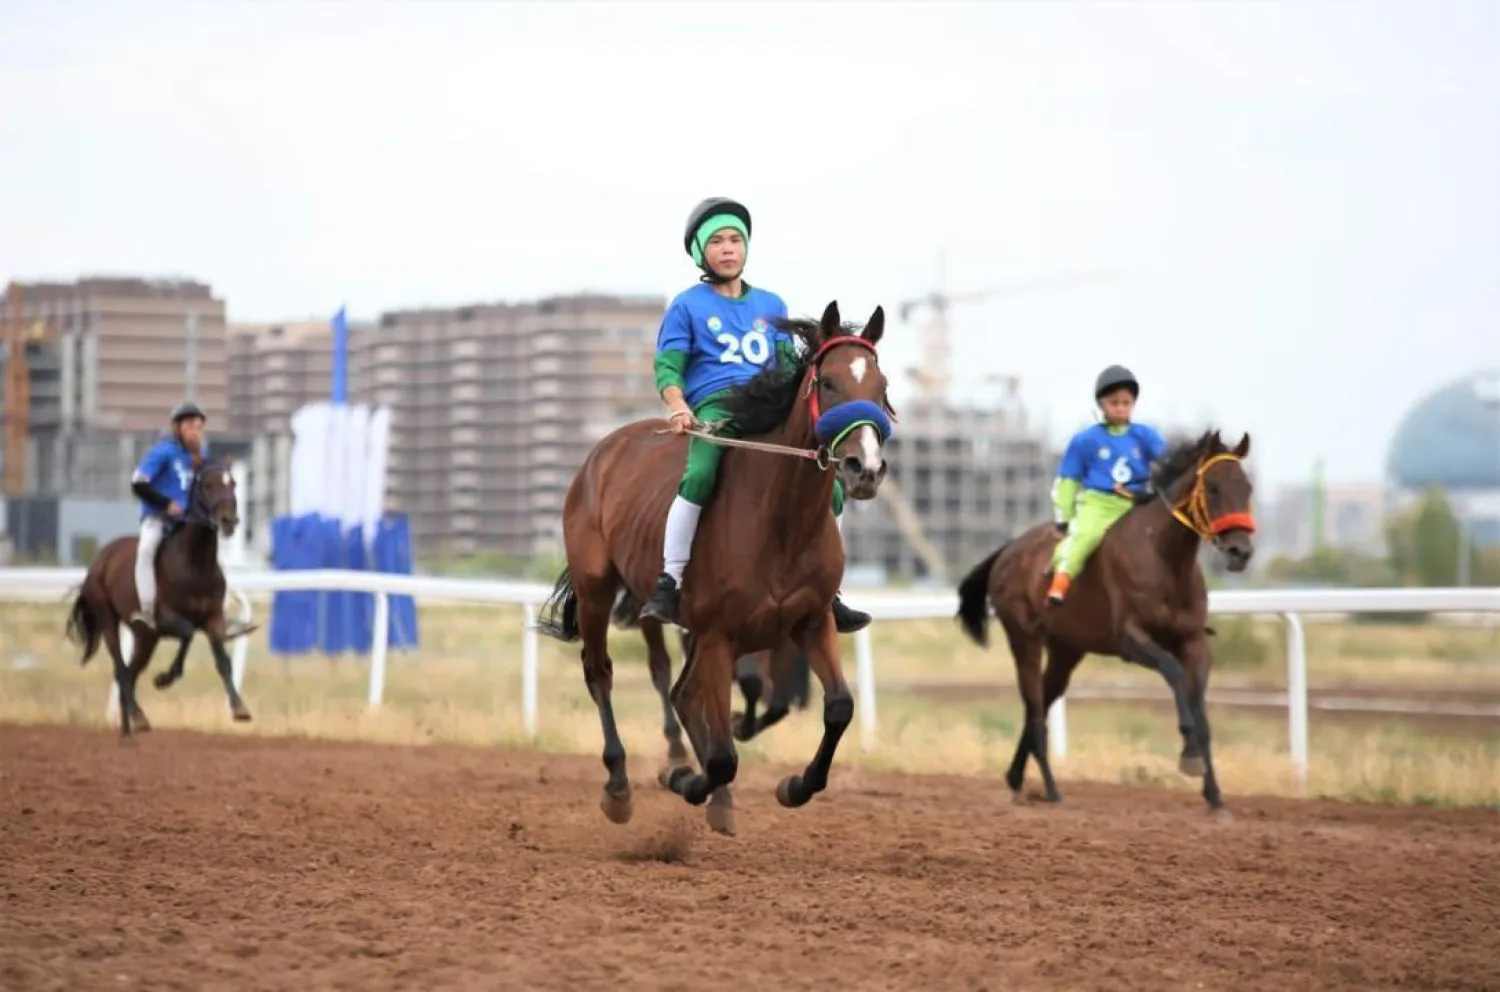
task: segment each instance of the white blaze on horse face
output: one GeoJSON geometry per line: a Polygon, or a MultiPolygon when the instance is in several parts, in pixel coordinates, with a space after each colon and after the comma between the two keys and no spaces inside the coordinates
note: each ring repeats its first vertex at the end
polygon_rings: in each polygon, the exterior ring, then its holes
{"type": "Polygon", "coordinates": [[[883,460],[878,436],[874,427],[865,424],[860,430],[861,453],[865,470],[872,472],[878,472],[883,460]]]}
{"type": "Polygon", "coordinates": [[[851,376],[856,384],[861,383],[868,369],[868,359],[865,357],[856,357],[850,364],[849,368],[851,376]]]}

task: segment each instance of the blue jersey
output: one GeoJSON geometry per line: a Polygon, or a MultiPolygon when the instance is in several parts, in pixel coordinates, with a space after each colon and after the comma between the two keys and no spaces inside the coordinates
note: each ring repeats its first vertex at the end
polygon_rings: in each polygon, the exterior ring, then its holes
{"type": "Polygon", "coordinates": [[[657,354],[672,351],[687,353],[688,360],[684,375],[684,398],[690,407],[696,407],[704,398],[747,381],[774,363],[778,348],[791,340],[789,335],[771,325],[773,319],[787,316],[787,306],[777,294],[753,287],[739,300],[724,297],[702,282],[676,296],[666,311],[657,337],[657,354]]]}
{"type": "Polygon", "coordinates": [[[1158,460],[1166,453],[1167,443],[1158,431],[1144,424],[1132,423],[1121,429],[1112,429],[1103,424],[1096,424],[1077,433],[1064,452],[1058,472],[1059,478],[1077,481],[1084,489],[1133,495],[1141,494],[1149,480],[1151,463],[1158,460]]]}
{"type": "MultiPolygon", "coordinates": [[[[169,500],[174,501],[186,512],[194,472],[192,454],[174,438],[164,438],[156,443],[148,452],[133,474],[132,483],[144,481],[154,490],[169,500]]],[[[140,501],[142,518],[162,513],[144,501],[140,501]]],[[[203,455],[207,456],[207,441],[203,446],[203,455]]]]}

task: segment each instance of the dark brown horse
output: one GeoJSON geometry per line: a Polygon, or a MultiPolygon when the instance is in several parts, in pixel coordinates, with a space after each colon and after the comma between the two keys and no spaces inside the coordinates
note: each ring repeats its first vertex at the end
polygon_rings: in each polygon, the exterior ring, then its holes
{"type": "Polygon", "coordinates": [[[967,634],[982,647],[988,642],[988,607],[992,605],[1010,644],[1026,718],[1006,781],[1019,800],[1028,754],[1037,758],[1049,803],[1060,800],[1048,757],[1046,719],[1051,704],[1064,695],[1072,673],[1086,653],[1117,657],[1158,672],[1172,689],[1184,745],[1179,766],[1184,774],[1203,776],[1203,796],[1212,809],[1223,806],[1213,767],[1204,699],[1212,661],[1206,624],[1207,590],[1198,555],[1202,540],[1210,540],[1226,557],[1229,570],[1241,572],[1251,559],[1254,523],[1250,508],[1252,487],[1241,463],[1251,448],[1248,434],[1230,451],[1215,431],[1174,447],[1154,470],[1151,490],[1110,528],[1060,606],[1046,610],[1044,598],[1049,557],[1060,535],[1052,524],[1037,525],[984,559],[959,583],[959,618],[967,634]],[[1041,663],[1044,645],[1048,654],[1045,674],[1041,663]]]}
{"type": "MultiPolygon", "coordinates": [[[[133,576],[138,537],[121,537],[104,546],[91,564],[65,627],[68,638],[83,647],[82,664],[91,660],[102,638],[114,663],[114,677],[118,687],[122,737],[131,737],[132,729],[149,730],[150,725],[136,698],[136,683],[162,637],[177,637],[183,642],[174,670],[181,675],[180,661],[194,632],[201,630],[208,637],[235,721],[252,719],[233,683],[230,658],[224,646],[227,631],[223,608],[227,584],[219,562],[219,535],[231,536],[238,522],[235,485],[227,463],[197,464],[184,518],[176,529],[164,537],[157,554],[159,633],[136,628],[131,660],[122,658],[119,623],[140,607],[133,576]]],[[[173,678],[158,678],[158,688],[165,688],[173,678]]]]}
{"type": "MultiPolygon", "coordinates": [[[[661,783],[695,806],[709,800],[708,823],[726,834],[735,829],[729,787],[737,772],[731,709],[733,666],[740,655],[775,648],[789,638],[807,653],[824,690],[824,735],[816,755],[803,774],[784,778],[775,792],[783,806],[799,807],[824,788],[839,740],[853,717],[854,701],[839,666],[837,633],[830,609],[843,572],[844,552],[831,509],[835,469],[852,499],[873,499],[886,470],[882,450],[891,425],[884,408],[886,379],[875,357],[885,318],[879,307],[858,335],[842,326],[836,303],[830,303],[819,322],[783,319],[777,325],[801,340],[806,352],[786,367],[774,366],[735,391],[728,404],[730,419],[743,439],[723,455],[716,492],[703,514],[684,584],[680,613],[688,656],[670,696],[703,771],[680,766],[663,773],[661,783]]],[[[618,588],[623,585],[644,602],[661,570],[661,541],[667,510],[681,476],[688,438],[663,432],[664,420],[650,420],[624,426],[599,441],[581,467],[564,502],[564,531],[568,563],[543,611],[539,629],[566,642],[581,639],[584,677],[600,714],[608,776],[601,808],[612,822],[627,823],[633,812],[625,753],[615,725],[607,631],[618,588]]]]}

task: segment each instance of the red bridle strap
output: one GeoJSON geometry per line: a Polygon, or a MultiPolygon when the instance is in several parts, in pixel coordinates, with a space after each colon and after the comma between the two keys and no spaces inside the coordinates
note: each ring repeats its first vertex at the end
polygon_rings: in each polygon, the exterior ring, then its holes
{"type": "Polygon", "coordinates": [[[812,418],[815,423],[820,419],[821,411],[816,386],[821,362],[828,351],[840,345],[855,345],[863,348],[876,355],[876,346],[864,338],[856,335],[840,335],[826,339],[814,352],[808,368],[806,389],[812,418]]]}

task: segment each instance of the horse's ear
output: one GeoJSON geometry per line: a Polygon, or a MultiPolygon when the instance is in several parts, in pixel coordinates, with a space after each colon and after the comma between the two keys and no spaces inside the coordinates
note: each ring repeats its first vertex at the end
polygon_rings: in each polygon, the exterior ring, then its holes
{"type": "Polygon", "coordinates": [[[1241,441],[1237,445],[1233,453],[1238,457],[1242,459],[1246,457],[1249,453],[1251,448],[1251,438],[1247,431],[1242,437],[1241,441]]]}
{"type": "Polygon", "coordinates": [[[1221,437],[1220,430],[1216,429],[1211,432],[1209,440],[1210,444],[1210,450],[1215,451],[1223,450],[1224,446],[1221,437]]]}
{"type": "Polygon", "coordinates": [[[882,306],[877,306],[861,333],[861,337],[872,346],[877,345],[883,336],[885,315],[882,306]]]}
{"type": "Polygon", "coordinates": [[[823,313],[820,322],[820,326],[823,342],[838,335],[842,326],[838,303],[834,300],[828,304],[823,313]]]}

